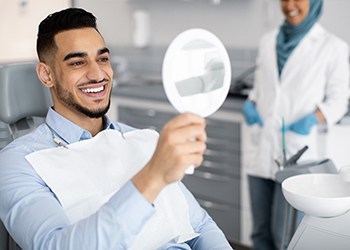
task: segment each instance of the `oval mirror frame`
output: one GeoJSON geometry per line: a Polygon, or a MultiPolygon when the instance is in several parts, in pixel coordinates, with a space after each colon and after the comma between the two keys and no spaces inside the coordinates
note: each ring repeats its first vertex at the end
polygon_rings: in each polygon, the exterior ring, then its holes
{"type": "Polygon", "coordinates": [[[226,98],[231,84],[231,66],[228,54],[222,42],[212,33],[203,29],[189,29],[179,34],[170,44],[165,54],[162,67],[162,75],[163,85],[167,96],[170,102],[177,111],[181,112],[191,112],[201,116],[206,117],[214,113],[222,105],[226,98]]]}

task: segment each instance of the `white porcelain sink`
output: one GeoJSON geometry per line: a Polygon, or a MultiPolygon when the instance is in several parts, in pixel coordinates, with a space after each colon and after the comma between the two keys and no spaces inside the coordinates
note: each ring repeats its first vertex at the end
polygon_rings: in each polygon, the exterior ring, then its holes
{"type": "Polygon", "coordinates": [[[350,210],[350,182],[345,182],[340,174],[334,174],[318,173],[316,174],[306,174],[298,175],[288,178],[282,182],[282,190],[286,199],[294,208],[312,216],[323,217],[332,217],[341,215],[350,210]]]}

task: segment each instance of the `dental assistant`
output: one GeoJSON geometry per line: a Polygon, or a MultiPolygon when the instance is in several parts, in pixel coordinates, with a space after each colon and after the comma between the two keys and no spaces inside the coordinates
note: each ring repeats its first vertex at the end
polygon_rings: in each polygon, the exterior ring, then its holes
{"type": "Polygon", "coordinates": [[[253,244],[253,249],[271,250],[280,248],[284,217],[284,199],[281,191],[281,187],[275,180],[275,174],[278,168],[274,160],[277,159],[281,162],[283,158],[282,145],[282,118],[286,125],[285,129],[286,153],[287,159],[307,144],[309,148],[300,160],[313,159],[318,159],[317,148],[317,125],[322,124],[329,127],[341,119],[347,110],[349,94],[349,48],[346,43],[323,28],[318,22],[321,15],[323,4],[323,0],[281,0],[280,4],[285,20],[279,28],[272,31],[263,36],[259,45],[254,86],[243,106],[243,113],[246,121],[249,126],[249,139],[246,154],[247,166],[253,223],[253,231],[251,236],[253,244]]]}

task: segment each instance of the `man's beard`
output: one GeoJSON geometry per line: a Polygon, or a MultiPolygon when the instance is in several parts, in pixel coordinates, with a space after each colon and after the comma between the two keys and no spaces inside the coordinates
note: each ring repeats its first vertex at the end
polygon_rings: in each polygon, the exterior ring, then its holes
{"type": "Polygon", "coordinates": [[[75,101],[74,97],[68,90],[64,89],[59,85],[61,84],[57,84],[57,94],[59,99],[68,106],[72,107],[73,108],[77,111],[89,117],[90,118],[99,118],[105,115],[109,109],[110,105],[110,98],[106,107],[95,110],[91,110],[82,106],[78,103],[75,101]]]}

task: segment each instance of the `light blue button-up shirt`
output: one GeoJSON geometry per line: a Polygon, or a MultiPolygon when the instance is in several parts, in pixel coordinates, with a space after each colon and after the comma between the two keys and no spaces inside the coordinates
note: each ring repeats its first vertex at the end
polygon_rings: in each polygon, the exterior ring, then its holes
{"type": "MultiPolygon", "coordinates": [[[[144,225],[152,216],[155,212],[155,208],[148,202],[136,188],[130,180],[104,205],[94,214],[74,224],[70,224],[66,214],[55,195],[26,160],[24,156],[36,151],[58,146],[53,140],[53,135],[65,145],[93,137],[90,133],[50,109],[46,118],[46,124],[42,124],[32,132],[14,141],[0,152],[0,217],[7,229],[18,244],[24,249],[71,249],[75,250],[84,249],[127,249],[132,245],[133,241],[144,225]]],[[[232,249],[222,232],[208,214],[201,208],[196,200],[184,185],[180,183],[181,188],[186,198],[189,207],[190,221],[194,231],[200,233],[199,237],[182,244],[168,243],[159,249],[198,249],[202,250],[213,249],[232,249]]],[[[124,124],[111,122],[105,117],[105,129],[119,129],[122,133],[134,129],[124,124]]]]}

